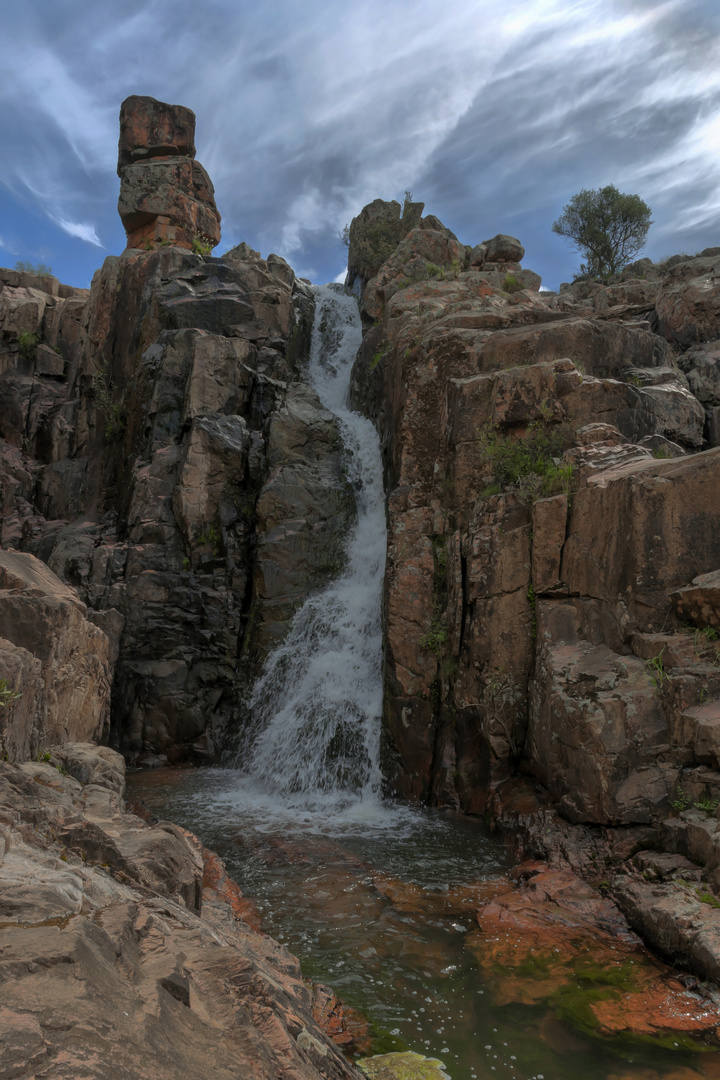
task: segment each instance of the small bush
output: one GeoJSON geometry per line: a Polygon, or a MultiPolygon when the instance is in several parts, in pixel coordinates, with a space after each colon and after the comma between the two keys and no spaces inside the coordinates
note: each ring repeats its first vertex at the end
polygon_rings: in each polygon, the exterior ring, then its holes
{"type": "Polygon", "coordinates": [[[15,700],[19,699],[22,695],[11,688],[4,677],[0,677],[0,707],[4,708],[11,704],[15,700]]]}
{"type": "Polygon", "coordinates": [[[678,812],[682,812],[687,809],[690,804],[690,801],[679,783],[676,788],[676,798],[670,801],[670,807],[678,812]]]}
{"type": "Polygon", "coordinates": [[[648,672],[652,686],[656,692],[660,691],[664,682],[668,677],[664,667],[662,655],[664,651],[664,646],[658,655],[647,660],[646,664],[649,670],[648,672]]]}
{"type": "Polygon", "coordinates": [[[447,643],[448,639],[447,631],[438,618],[434,618],[432,622],[427,634],[422,637],[419,643],[421,647],[438,655],[442,652],[443,648],[447,643]]]}
{"type": "Polygon", "coordinates": [[[104,371],[96,370],[92,378],[92,395],[99,409],[105,416],[104,436],[107,443],[121,439],[125,429],[125,414],[121,405],[112,401],[112,394],[114,387],[113,383],[108,381],[104,371]]]}
{"type": "Polygon", "coordinates": [[[26,359],[31,359],[34,355],[38,342],[38,338],[36,334],[29,331],[23,331],[18,337],[18,345],[20,354],[26,359]]]}
{"type": "Polygon", "coordinates": [[[194,253],[204,257],[210,255],[212,251],[212,244],[209,237],[207,237],[201,234],[196,234],[192,242],[191,249],[194,253]]]}
{"type": "Polygon", "coordinates": [[[513,274],[507,273],[504,279],[502,287],[503,291],[512,294],[523,290],[523,286],[513,274]]]}
{"type": "Polygon", "coordinates": [[[541,419],[530,424],[525,435],[520,438],[512,438],[491,425],[487,425],[479,436],[484,455],[490,460],[494,475],[502,488],[515,487],[523,499],[530,502],[535,499],[565,492],[569,495],[572,476],[572,464],[560,464],[556,459],[563,452],[564,440],[562,432],[541,419]]]}
{"type": "Polygon", "coordinates": [[[34,274],[40,276],[48,276],[52,275],[52,269],[49,265],[42,263],[33,264],[27,261],[17,261],[14,269],[20,272],[34,274]]]}

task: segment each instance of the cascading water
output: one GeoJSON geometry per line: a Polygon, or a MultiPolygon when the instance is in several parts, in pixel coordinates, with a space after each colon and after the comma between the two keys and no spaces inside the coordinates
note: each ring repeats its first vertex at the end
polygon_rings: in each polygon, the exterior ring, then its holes
{"type": "Polygon", "coordinates": [[[345,569],[333,583],[308,599],[297,613],[285,641],[271,655],[250,696],[250,744],[238,764],[249,780],[267,795],[281,797],[286,804],[308,808],[378,800],[380,782],[379,743],[382,696],[381,659],[382,654],[381,597],[386,548],[386,528],[379,438],[371,422],[348,408],[346,403],[352,365],[362,339],[360,319],[355,298],[346,294],[342,286],[331,285],[316,288],[316,307],[309,367],[310,380],[323,405],[337,417],[348,457],[348,473],[356,495],[357,519],[347,543],[345,569]]]}

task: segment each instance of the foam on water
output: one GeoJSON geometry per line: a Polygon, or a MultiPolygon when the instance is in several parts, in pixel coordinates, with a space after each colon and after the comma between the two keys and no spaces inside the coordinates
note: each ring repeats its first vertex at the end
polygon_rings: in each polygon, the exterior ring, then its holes
{"type": "Polygon", "coordinates": [[[302,815],[339,813],[367,821],[388,815],[381,802],[379,753],[382,698],[382,652],[381,599],[386,549],[386,527],[379,438],[372,423],[346,405],[352,365],[362,339],[357,301],[336,284],[316,288],[316,308],[308,376],[324,407],[336,415],[348,457],[348,473],[357,502],[357,519],[346,544],[346,566],[338,578],[320,592],[310,597],[296,614],[284,642],[270,656],[250,695],[249,739],[237,763],[244,777],[235,797],[244,803],[250,794],[257,812],[264,805],[270,818],[290,812],[297,825],[302,815]]]}

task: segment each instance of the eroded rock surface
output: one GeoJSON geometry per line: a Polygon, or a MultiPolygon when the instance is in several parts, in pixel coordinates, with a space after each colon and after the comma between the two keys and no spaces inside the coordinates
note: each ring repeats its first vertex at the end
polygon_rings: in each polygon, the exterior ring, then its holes
{"type": "Polygon", "coordinates": [[[253,930],[244,917],[239,888],[231,889],[218,858],[205,851],[193,835],[165,821],[151,826],[123,810],[124,762],[119,753],[89,744],[67,744],[50,752],[50,761],[0,765],[0,975],[2,986],[0,1053],[4,1075],[62,1078],[191,1078],[252,1076],[266,1080],[337,1080],[359,1076],[313,1019],[314,995],[293,956],[267,936],[253,930]]]}

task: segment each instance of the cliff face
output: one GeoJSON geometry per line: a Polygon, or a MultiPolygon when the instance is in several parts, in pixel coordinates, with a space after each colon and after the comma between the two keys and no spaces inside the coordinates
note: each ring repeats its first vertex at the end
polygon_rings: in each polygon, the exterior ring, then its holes
{"type": "Polygon", "coordinates": [[[385,450],[390,534],[386,585],[387,637],[385,727],[392,789],[403,795],[479,813],[491,808],[494,792],[518,772],[535,776],[572,821],[631,826],[660,820],[679,785],[720,798],[719,762],[710,735],[720,717],[720,676],[714,639],[720,627],[709,580],[692,581],[720,567],[720,452],[717,435],[717,252],[659,269],[645,260],[614,286],[578,283],[557,295],[538,293],[539,278],[521,269],[522,246],[504,236],[466,250],[434,219],[421,219],[374,276],[361,284],[368,329],[354,372],[354,398],[380,425],[385,450]]]}
{"type": "MultiPolygon", "coordinates": [[[[104,636],[113,678],[113,743],[129,754],[163,754],[172,759],[216,757],[229,721],[242,703],[242,687],[269,647],[282,637],[298,604],[334,572],[354,508],[336,425],[302,375],[312,327],[313,293],[279,256],[264,259],[243,244],[219,260],[189,250],[187,221],[180,236],[144,233],[143,246],[106,259],[88,291],[67,289],[54,280],[0,270],[0,489],[2,501],[2,546],[35,556],[75,591],[104,636]]],[[[178,160],[194,168],[191,112],[132,97],[123,105],[120,148],[121,209],[135,198],[134,170],[163,169],[164,182],[150,183],[156,199],[166,198],[170,227],[181,228],[178,207],[196,206],[175,182],[178,160]]],[[[28,698],[11,701],[0,717],[9,731],[28,698]]],[[[96,731],[107,730],[106,704],[96,712],[96,731]]],[[[132,219],[128,244],[150,223],[132,219]]],[[[39,729],[29,739],[33,751],[44,736],[39,729]]],[[[0,632],[20,647],[6,621],[0,632]]],[[[15,743],[7,737],[4,749],[16,758],[15,743]]],[[[90,737],[86,728],[69,737],[90,737]]]]}

